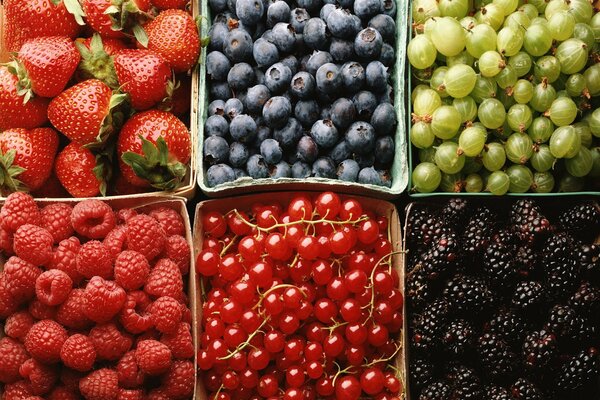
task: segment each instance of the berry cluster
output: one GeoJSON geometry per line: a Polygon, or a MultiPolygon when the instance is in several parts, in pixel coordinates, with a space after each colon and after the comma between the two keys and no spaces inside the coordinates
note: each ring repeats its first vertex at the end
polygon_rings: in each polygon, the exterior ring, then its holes
{"type": "Polygon", "coordinates": [[[255,179],[292,177],[301,179],[315,177],[391,187],[390,169],[395,153],[394,135],[397,122],[388,70],[394,63],[396,0],[315,1],[301,0],[264,1],[260,0],[209,0],[214,17],[206,63],[207,76],[210,81],[210,103],[204,129],[204,156],[207,184],[211,187],[249,176],[255,179]]]}
{"type": "Polygon", "coordinates": [[[6,336],[0,340],[0,383],[4,384],[4,399],[77,399],[82,397],[88,400],[143,399],[190,399],[195,384],[194,349],[191,332],[191,315],[184,290],[184,278],[190,269],[190,247],[186,240],[183,220],[175,210],[165,207],[154,208],[145,214],[128,208],[116,211],[100,200],[85,200],[73,206],[63,203],[49,204],[40,209],[30,195],[19,192],[9,196],[0,210],[0,247],[7,260],[0,275],[0,317],[6,336]]]}
{"type": "Polygon", "coordinates": [[[359,201],[350,198],[342,201],[335,193],[324,192],[312,200],[306,196],[295,196],[284,209],[278,204],[253,204],[250,213],[236,209],[224,214],[215,210],[201,216],[205,235],[202,251],[197,256],[197,267],[207,291],[203,305],[198,363],[206,387],[214,399],[282,398],[287,400],[325,398],[357,399],[362,396],[379,399],[397,399],[403,392],[402,382],[392,362],[402,349],[398,339],[403,323],[402,311],[403,297],[399,289],[399,275],[393,264],[393,250],[389,238],[387,217],[365,210],[359,201]]]}
{"type": "Polygon", "coordinates": [[[600,207],[594,202],[579,203],[553,217],[530,199],[514,201],[507,216],[484,206],[477,207],[460,199],[454,199],[438,210],[417,206],[410,212],[407,236],[409,253],[406,280],[406,295],[409,315],[410,385],[413,398],[420,400],[463,399],[484,400],[502,400],[523,399],[531,400],[584,399],[600,398],[600,356],[600,247],[591,242],[600,235],[600,207]]]}

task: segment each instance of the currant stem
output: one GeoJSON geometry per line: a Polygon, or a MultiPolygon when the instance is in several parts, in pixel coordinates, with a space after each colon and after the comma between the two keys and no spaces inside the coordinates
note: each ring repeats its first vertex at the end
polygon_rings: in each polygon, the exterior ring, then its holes
{"type": "Polygon", "coordinates": [[[378,359],[374,360],[369,363],[362,365],[362,367],[366,367],[364,368],[370,367],[378,363],[383,362],[387,362],[395,358],[395,357],[401,349],[403,347],[399,344],[396,345],[396,349],[394,352],[390,357],[386,358],[378,359]]]}
{"type": "Polygon", "coordinates": [[[250,346],[254,348],[256,348],[254,346],[250,344],[251,340],[260,332],[262,332],[261,329],[268,321],[269,319],[268,317],[263,320],[263,321],[259,327],[251,334],[248,337],[244,342],[237,346],[235,350],[234,351],[229,353],[227,356],[218,359],[223,361],[228,359],[232,357],[244,349],[245,347],[250,346]]]}
{"type": "Polygon", "coordinates": [[[346,373],[356,373],[354,372],[350,372],[353,367],[354,366],[350,366],[344,369],[342,369],[340,365],[336,362],[334,362],[334,363],[338,370],[332,381],[332,386],[336,387],[335,386],[335,383],[339,375],[346,373]]]}
{"type": "Polygon", "coordinates": [[[236,241],[238,237],[238,235],[235,235],[227,245],[222,249],[220,253],[220,257],[222,257],[231,247],[236,241]]]}
{"type": "Polygon", "coordinates": [[[295,288],[299,290],[303,295],[306,299],[307,295],[303,290],[296,286],[292,284],[281,284],[273,287],[264,292],[257,303],[253,308],[254,309],[255,309],[261,306],[264,298],[274,291],[277,290],[284,288],[295,288]]]}

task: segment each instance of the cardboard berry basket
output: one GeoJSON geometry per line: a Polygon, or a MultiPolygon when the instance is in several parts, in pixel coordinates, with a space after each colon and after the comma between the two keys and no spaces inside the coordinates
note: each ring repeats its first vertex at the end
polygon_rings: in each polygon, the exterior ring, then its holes
{"type": "MultiPolygon", "coordinates": [[[[396,112],[397,126],[394,137],[396,154],[391,168],[392,182],[390,188],[376,185],[342,181],[337,179],[333,179],[312,177],[304,179],[288,178],[267,178],[255,179],[247,177],[213,187],[208,186],[206,176],[207,167],[203,159],[204,123],[208,117],[209,93],[209,83],[206,74],[205,62],[208,49],[202,48],[199,77],[200,81],[200,93],[198,105],[198,144],[196,165],[197,169],[197,182],[203,192],[210,197],[220,197],[244,194],[259,191],[316,190],[331,190],[342,193],[365,195],[371,195],[379,198],[392,199],[403,193],[408,184],[409,173],[407,157],[406,110],[406,96],[405,75],[407,36],[405,26],[408,16],[408,0],[396,0],[397,10],[395,21],[397,30],[396,35],[395,51],[396,59],[391,76],[394,93],[394,107],[396,112]]],[[[207,37],[213,17],[208,2],[204,0],[201,4],[202,26],[202,37],[207,37]]]]}
{"type": "MultiPolygon", "coordinates": [[[[197,279],[195,269],[195,262],[193,246],[193,240],[190,219],[187,211],[185,199],[173,196],[165,196],[161,198],[154,196],[149,196],[145,197],[135,197],[123,198],[101,199],[114,209],[130,208],[147,212],[160,207],[167,207],[176,210],[181,216],[184,223],[185,233],[185,237],[190,246],[191,257],[187,291],[189,306],[192,316],[192,325],[191,330],[195,351],[193,363],[197,372],[197,365],[196,358],[197,350],[197,343],[198,321],[196,317],[198,315],[197,302],[199,298],[196,287],[197,279]]],[[[35,199],[40,207],[54,203],[62,202],[74,205],[82,200],[80,199],[66,199],[62,200],[54,199],[35,199]]],[[[1,272],[5,260],[3,255],[0,255],[0,270],[1,272]]],[[[0,322],[0,339],[4,334],[3,326],[0,322]]],[[[2,397],[3,389],[2,383],[0,386],[0,398],[2,397]]],[[[0,208],[4,202],[0,199],[0,208]]]]}
{"type": "MultiPolygon", "coordinates": [[[[202,250],[204,234],[202,223],[202,217],[206,213],[215,211],[224,214],[233,210],[249,210],[253,204],[261,203],[266,204],[275,202],[285,207],[295,196],[304,195],[312,199],[321,192],[295,192],[289,191],[284,192],[255,194],[202,201],[196,205],[193,232],[195,257],[202,250]]],[[[399,274],[399,290],[404,296],[404,258],[401,253],[403,249],[402,232],[398,212],[394,204],[381,200],[361,196],[345,195],[340,195],[342,201],[349,198],[358,199],[364,209],[388,218],[388,233],[394,254],[391,256],[393,267],[399,274]]],[[[406,318],[404,318],[403,327],[398,339],[401,347],[392,365],[397,369],[402,387],[399,398],[403,400],[410,400],[406,383],[408,378],[407,361],[405,353],[406,333],[407,329],[406,318]]],[[[199,338],[202,328],[202,301],[201,284],[197,283],[197,297],[195,323],[198,330],[196,333],[199,338]]],[[[196,400],[207,400],[208,396],[200,376],[197,381],[196,392],[196,400]]],[[[406,311],[404,304],[403,309],[403,317],[406,311]]],[[[197,274],[198,279],[202,278],[197,274]]]]}

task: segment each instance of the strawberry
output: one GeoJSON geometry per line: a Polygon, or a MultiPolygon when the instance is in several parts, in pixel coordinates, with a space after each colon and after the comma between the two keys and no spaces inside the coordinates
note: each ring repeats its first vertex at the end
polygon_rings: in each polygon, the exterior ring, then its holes
{"type": "Polygon", "coordinates": [[[22,189],[36,190],[44,184],[51,174],[59,142],[58,134],[52,128],[38,128],[30,130],[19,128],[5,130],[0,135],[0,158],[2,181],[2,186],[13,192],[22,189]]]}
{"type": "Polygon", "coordinates": [[[114,94],[110,88],[100,80],[91,79],[80,83],[68,89],[52,100],[48,108],[48,118],[55,127],[72,141],[82,145],[90,144],[96,142],[102,142],[115,130],[122,115],[117,108],[127,97],[123,94],[114,94]]]}
{"type": "Polygon", "coordinates": [[[99,79],[111,88],[116,89],[120,86],[114,69],[113,59],[112,55],[119,51],[128,48],[120,39],[102,38],[97,32],[93,36],[82,41],[78,40],[75,44],[81,55],[81,61],[78,68],[77,78],[80,82],[89,79],[99,79]]]}
{"type": "Polygon", "coordinates": [[[171,9],[162,12],[152,21],[145,27],[148,35],[148,43],[147,48],[162,55],[176,72],[184,72],[190,69],[197,63],[200,52],[200,39],[194,19],[187,13],[181,10],[171,9]]]}
{"type": "Polygon", "coordinates": [[[22,46],[16,59],[9,64],[9,70],[19,78],[18,86],[20,95],[24,95],[24,101],[27,102],[34,94],[43,97],[56,97],[62,92],[79,64],[80,56],[71,39],[65,36],[52,36],[31,39],[22,46]]]}
{"type": "Polygon", "coordinates": [[[25,104],[22,97],[18,95],[18,78],[10,72],[6,66],[0,66],[0,131],[11,128],[20,128],[31,129],[39,127],[45,124],[48,118],[47,113],[49,99],[41,98],[33,99],[25,104]]]}
{"type": "Polygon", "coordinates": [[[102,167],[97,164],[96,158],[90,150],[75,143],[71,143],[64,148],[59,154],[56,159],[55,166],[55,172],[58,179],[63,186],[69,193],[72,197],[92,197],[98,195],[103,189],[104,183],[101,178],[102,167]]]}
{"type": "Polygon", "coordinates": [[[83,39],[78,39],[76,43],[82,43],[87,49],[92,50],[93,42],[99,40],[103,50],[110,56],[114,55],[119,51],[129,48],[123,40],[119,39],[107,38],[102,38],[99,34],[94,34],[93,36],[83,39]]]}
{"type": "Polygon", "coordinates": [[[190,135],[184,124],[171,113],[155,110],[151,110],[135,115],[124,125],[118,138],[117,149],[121,171],[125,178],[133,185],[144,187],[151,186],[165,190],[171,190],[177,187],[186,174],[186,165],[190,159],[191,153],[190,135]]]}
{"type": "Polygon", "coordinates": [[[158,107],[159,109],[170,112],[180,118],[182,118],[188,115],[191,105],[190,99],[192,88],[192,79],[186,74],[179,74],[176,78],[177,83],[174,88],[172,95],[164,100],[158,107]]]}
{"type": "Polygon", "coordinates": [[[83,25],[83,13],[77,0],[56,1],[52,0],[4,0],[5,20],[5,45],[10,52],[18,52],[24,42],[32,38],[47,36],[67,36],[72,38],[76,37],[80,29],[79,25],[83,25]]]}
{"type": "Polygon", "coordinates": [[[68,193],[61,184],[53,170],[51,174],[44,184],[38,190],[32,191],[32,195],[37,198],[49,197],[50,198],[63,198],[70,197],[68,193]]]}
{"type": "Polygon", "coordinates": [[[179,9],[184,10],[189,3],[189,0],[151,0],[153,6],[160,10],[175,9],[179,9]]]}
{"type": "Polygon", "coordinates": [[[121,50],[114,57],[114,64],[119,83],[123,91],[129,94],[132,107],[138,110],[143,110],[148,109],[168,96],[168,92],[173,92],[174,85],[171,79],[172,74],[169,66],[162,56],[154,52],[146,50],[121,50]]]}
{"type": "Polygon", "coordinates": [[[118,39],[126,37],[126,33],[122,31],[131,29],[135,36],[143,42],[147,41],[146,34],[137,21],[142,20],[146,17],[150,7],[150,0],[82,0],[82,4],[86,17],[87,22],[93,29],[104,37],[118,39]]]}

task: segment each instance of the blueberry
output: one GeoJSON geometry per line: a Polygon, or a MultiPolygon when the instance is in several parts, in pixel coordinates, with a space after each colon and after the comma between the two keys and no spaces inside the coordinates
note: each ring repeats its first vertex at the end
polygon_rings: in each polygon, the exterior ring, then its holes
{"type": "Polygon", "coordinates": [[[383,0],[354,0],[354,7],[353,7],[355,15],[363,19],[371,17],[382,12],[383,12],[383,0]]]}
{"type": "Polygon", "coordinates": [[[346,159],[339,164],[337,170],[337,176],[339,180],[350,182],[356,182],[360,169],[360,168],[357,162],[351,159],[346,159]]]}
{"type": "Polygon", "coordinates": [[[309,58],[306,64],[306,71],[313,75],[316,75],[317,70],[323,65],[327,63],[332,63],[334,60],[330,53],[323,51],[315,51],[309,58]]]}
{"type": "Polygon", "coordinates": [[[334,146],[337,142],[339,137],[338,132],[335,126],[331,120],[327,119],[317,121],[312,127],[310,133],[311,136],[317,144],[319,146],[323,148],[330,148],[334,146]]]}
{"type": "Polygon", "coordinates": [[[233,169],[235,176],[236,179],[244,178],[249,176],[245,170],[240,168],[233,168],[233,169]]]}
{"type": "Polygon", "coordinates": [[[263,38],[259,38],[254,42],[253,49],[253,57],[258,67],[268,67],[276,63],[279,59],[279,52],[276,46],[272,43],[268,41],[263,38]]]}
{"type": "Polygon", "coordinates": [[[246,103],[247,94],[247,92],[246,90],[242,90],[235,93],[237,99],[241,101],[243,105],[244,104],[246,103]]]}
{"type": "Polygon", "coordinates": [[[333,38],[329,47],[329,51],[333,58],[335,62],[342,63],[352,59],[355,56],[352,42],[336,38],[333,38]]]}
{"type": "Polygon", "coordinates": [[[292,94],[301,99],[309,99],[314,92],[316,84],[314,77],[307,72],[303,71],[298,73],[291,79],[290,89],[292,94]]]}
{"type": "Polygon", "coordinates": [[[335,3],[330,3],[332,4],[326,4],[322,7],[320,11],[319,16],[322,20],[327,22],[327,19],[331,12],[336,9],[335,3]]]}
{"type": "Polygon", "coordinates": [[[298,71],[299,66],[299,62],[297,58],[293,55],[289,55],[287,56],[281,60],[281,63],[286,66],[291,70],[292,74],[293,75],[297,73],[298,71]]]}
{"type": "Polygon", "coordinates": [[[228,8],[231,13],[235,13],[236,11],[236,6],[237,0],[227,0],[227,4],[228,8]]]}
{"type": "Polygon", "coordinates": [[[203,146],[204,161],[209,165],[212,165],[226,162],[228,158],[229,152],[229,146],[227,142],[223,137],[217,136],[210,136],[205,138],[203,146]]]}
{"type": "Polygon", "coordinates": [[[341,69],[342,80],[344,88],[348,93],[355,93],[359,91],[363,86],[366,79],[365,75],[365,71],[363,67],[360,63],[352,61],[344,64],[341,69]]]}
{"type": "Polygon", "coordinates": [[[229,86],[226,82],[211,82],[210,87],[210,98],[217,100],[227,100],[232,96],[232,92],[229,86]]]}
{"type": "Polygon", "coordinates": [[[298,54],[304,54],[308,51],[305,44],[304,39],[304,35],[301,33],[296,33],[295,35],[295,39],[294,52],[298,54]]]}
{"type": "Polygon", "coordinates": [[[397,9],[396,2],[396,0],[383,0],[383,6],[384,10],[383,13],[393,18],[395,18],[397,9]]]}
{"type": "Polygon", "coordinates": [[[306,22],[303,33],[304,37],[304,41],[307,47],[314,50],[324,50],[328,48],[329,44],[330,34],[325,23],[322,19],[318,18],[311,18],[306,22]]]}
{"type": "Polygon", "coordinates": [[[327,17],[327,26],[332,35],[338,38],[345,39],[350,39],[354,38],[355,34],[352,15],[347,9],[335,8],[327,17]]]}
{"type": "Polygon", "coordinates": [[[382,48],[379,59],[380,62],[387,67],[392,67],[395,62],[395,52],[394,48],[390,45],[386,43],[384,43],[382,47],[382,48]]]}
{"type": "Polygon", "coordinates": [[[358,175],[358,182],[362,184],[369,184],[381,186],[384,184],[378,172],[372,167],[367,167],[362,169],[361,169],[358,175]]]}
{"type": "Polygon", "coordinates": [[[307,178],[311,176],[311,168],[309,164],[299,161],[296,162],[292,164],[292,177],[298,179],[303,179],[307,178]]]}
{"type": "Polygon", "coordinates": [[[290,7],[285,1],[279,0],[270,4],[267,10],[267,24],[269,28],[273,27],[276,23],[281,22],[288,22],[290,18],[290,7]]]}
{"type": "Polygon", "coordinates": [[[244,90],[251,86],[254,82],[255,78],[253,67],[248,64],[243,62],[234,65],[229,71],[227,77],[227,81],[230,87],[236,92],[244,90]]]}
{"type": "Polygon", "coordinates": [[[249,61],[252,57],[253,43],[249,33],[241,29],[233,29],[227,34],[225,42],[223,45],[223,52],[231,61],[236,62],[249,61]]]}
{"type": "Polygon", "coordinates": [[[251,143],[255,139],[257,132],[257,127],[255,121],[249,116],[245,114],[241,114],[236,116],[230,123],[230,134],[234,141],[238,141],[244,143],[251,143]]]}
{"type": "Polygon", "coordinates": [[[224,111],[226,116],[231,120],[244,112],[244,108],[243,104],[241,100],[237,98],[229,98],[225,103],[224,111]]]}
{"type": "Polygon", "coordinates": [[[246,99],[245,106],[249,113],[256,114],[261,114],[263,107],[266,102],[271,97],[271,93],[265,85],[256,85],[248,89],[246,99]]]}
{"type": "Polygon", "coordinates": [[[321,8],[322,4],[322,0],[297,0],[297,3],[299,7],[304,8],[311,12],[315,12],[319,10],[321,8]]]}
{"type": "Polygon", "coordinates": [[[372,167],[375,163],[375,157],[376,157],[374,153],[370,153],[366,154],[354,154],[354,159],[358,164],[360,168],[372,167]]]}
{"type": "Polygon", "coordinates": [[[357,55],[358,56],[364,59],[378,59],[380,54],[383,43],[382,38],[380,34],[376,29],[368,27],[360,31],[357,35],[354,41],[354,50],[357,55]]]}
{"type": "Polygon", "coordinates": [[[385,91],[387,86],[388,79],[388,75],[387,68],[381,62],[377,61],[372,61],[367,65],[366,70],[366,79],[367,87],[372,91],[376,93],[380,93],[385,91]]]}
{"type": "Polygon", "coordinates": [[[395,42],[396,31],[396,27],[395,22],[389,15],[383,14],[378,14],[369,20],[368,26],[378,30],[382,37],[385,42],[392,44],[395,42]]]}
{"type": "Polygon", "coordinates": [[[294,110],[294,115],[296,119],[300,122],[303,127],[309,128],[319,119],[320,111],[319,107],[316,101],[312,100],[301,100],[296,103],[294,110]]]}
{"type": "Polygon", "coordinates": [[[268,29],[262,34],[261,38],[262,38],[272,43],[274,43],[274,41],[272,29],[268,29]]]}
{"type": "Polygon", "coordinates": [[[208,109],[209,116],[218,115],[222,115],[224,114],[224,110],[225,102],[222,100],[214,100],[209,104],[208,109]]]}
{"type": "Polygon", "coordinates": [[[292,176],[292,172],[290,166],[287,162],[283,161],[282,161],[271,167],[270,172],[270,176],[275,179],[280,178],[288,178],[292,176]]]}
{"type": "Polygon", "coordinates": [[[223,164],[218,164],[210,167],[207,171],[207,183],[209,187],[213,187],[227,182],[234,181],[236,178],[235,174],[233,170],[229,165],[223,164]]]}
{"type": "Polygon", "coordinates": [[[259,126],[257,133],[257,136],[255,140],[257,147],[259,147],[262,142],[267,139],[272,137],[272,133],[271,129],[265,126],[259,126]]]}
{"type": "Polygon", "coordinates": [[[233,142],[230,147],[228,156],[229,164],[234,167],[241,168],[245,166],[247,161],[249,157],[249,151],[247,147],[243,144],[238,142],[233,142]]]}
{"type": "Polygon", "coordinates": [[[236,0],[236,14],[241,22],[246,25],[254,26],[260,21],[263,16],[264,12],[264,6],[262,0],[236,0]]]}
{"type": "Polygon", "coordinates": [[[212,51],[207,54],[206,59],[206,72],[208,76],[211,80],[222,81],[227,79],[228,72],[231,68],[231,63],[225,55],[219,51],[212,51]]]}
{"type": "Polygon", "coordinates": [[[370,120],[373,127],[375,131],[378,136],[390,135],[394,135],[395,133],[397,123],[396,116],[396,112],[394,108],[391,104],[387,103],[380,103],[375,109],[370,120]]]}
{"type": "Polygon", "coordinates": [[[347,140],[342,140],[330,151],[328,155],[335,163],[339,163],[346,159],[351,158],[352,152],[349,147],[347,140]]]}
{"type": "Polygon", "coordinates": [[[265,161],[269,164],[276,164],[281,161],[283,155],[283,151],[280,146],[279,142],[273,139],[266,139],[261,143],[260,148],[260,152],[265,161]]]}
{"type": "Polygon", "coordinates": [[[227,25],[230,19],[235,19],[235,15],[231,12],[227,10],[220,13],[219,13],[214,17],[213,21],[213,25],[216,24],[221,23],[227,25]]]}
{"type": "Polygon", "coordinates": [[[211,26],[209,33],[209,39],[210,37],[209,48],[211,50],[215,50],[222,51],[224,43],[229,30],[227,27],[226,23],[216,23],[211,26]]]}
{"type": "Polygon", "coordinates": [[[353,122],[346,132],[345,137],[351,150],[355,153],[360,154],[367,154],[373,152],[375,145],[375,132],[373,128],[369,123],[363,121],[353,122]]]}
{"type": "Polygon", "coordinates": [[[299,141],[296,148],[296,158],[301,161],[308,163],[312,163],[317,158],[318,154],[318,148],[315,142],[311,136],[305,135],[299,141]]]}
{"type": "Polygon", "coordinates": [[[293,27],[296,33],[303,33],[306,22],[310,19],[309,13],[303,8],[296,8],[291,11],[290,19],[290,23],[293,27]]]}
{"type": "Polygon", "coordinates": [[[377,98],[372,92],[366,91],[360,91],[352,99],[356,109],[359,118],[366,121],[370,120],[373,113],[378,104],[377,98]]]}
{"type": "Polygon", "coordinates": [[[264,73],[260,68],[256,67],[254,68],[256,79],[256,84],[264,85],[265,81],[265,77],[264,73]]]}
{"type": "Polygon", "coordinates": [[[223,116],[219,115],[212,115],[206,119],[204,128],[206,136],[213,136],[226,137],[229,132],[229,124],[223,116]]]}
{"type": "Polygon", "coordinates": [[[285,126],[291,114],[291,105],[290,101],[286,98],[282,96],[276,96],[269,99],[265,104],[263,108],[262,114],[266,125],[272,128],[279,128],[285,126]]]}
{"type": "Polygon", "coordinates": [[[272,94],[279,94],[287,90],[290,84],[293,74],[289,67],[281,63],[275,63],[265,71],[265,84],[272,94]]]}
{"type": "Polygon", "coordinates": [[[340,7],[348,9],[352,9],[353,8],[354,0],[337,0],[337,5],[338,3],[340,7]]]}
{"type": "Polygon", "coordinates": [[[332,63],[328,63],[323,65],[317,70],[316,77],[316,82],[318,90],[324,93],[329,94],[333,94],[338,92],[342,86],[342,78],[339,67],[332,63]]]}
{"type": "Polygon", "coordinates": [[[334,179],[336,176],[336,172],[335,165],[331,159],[327,157],[321,157],[314,162],[312,166],[312,174],[316,177],[321,178],[325,178],[334,179]]]}
{"type": "Polygon", "coordinates": [[[356,110],[352,101],[346,98],[339,98],[332,104],[330,117],[332,121],[339,130],[345,130],[352,122],[356,120],[356,110]]]}
{"type": "Polygon", "coordinates": [[[376,164],[382,165],[386,165],[392,162],[394,157],[395,151],[395,144],[393,139],[390,135],[377,138],[374,152],[377,156],[376,164]]]}
{"type": "Polygon", "coordinates": [[[280,52],[287,53],[293,53],[296,42],[295,31],[292,25],[285,23],[281,22],[274,25],[272,32],[272,42],[276,45],[280,52]]]}
{"type": "Polygon", "coordinates": [[[227,1],[225,0],[210,0],[208,1],[210,9],[214,13],[218,13],[226,10],[227,8],[227,1]]]}
{"type": "Polygon", "coordinates": [[[388,84],[386,89],[383,93],[379,95],[377,99],[379,103],[386,103],[393,104],[394,96],[394,90],[392,86],[388,84]]]}
{"type": "Polygon", "coordinates": [[[283,127],[279,129],[275,129],[273,133],[273,138],[278,141],[283,148],[288,150],[294,149],[299,141],[303,135],[302,127],[298,121],[293,118],[289,118],[286,123],[283,127]]]}
{"type": "Polygon", "coordinates": [[[265,161],[262,156],[258,154],[253,154],[255,155],[250,156],[248,160],[246,165],[246,169],[248,173],[251,177],[255,179],[266,178],[269,176],[269,169],[265,161]]]}

